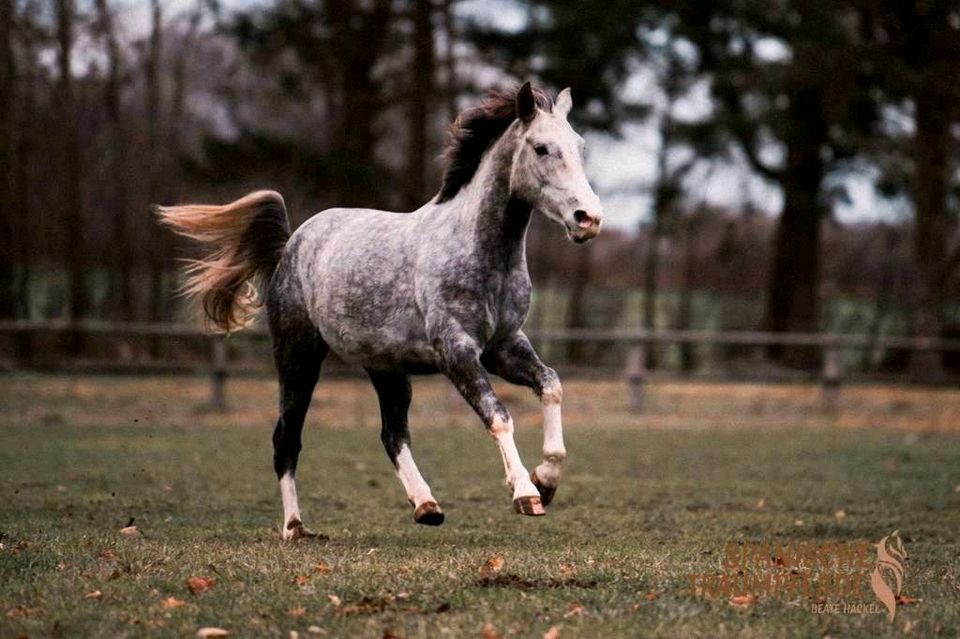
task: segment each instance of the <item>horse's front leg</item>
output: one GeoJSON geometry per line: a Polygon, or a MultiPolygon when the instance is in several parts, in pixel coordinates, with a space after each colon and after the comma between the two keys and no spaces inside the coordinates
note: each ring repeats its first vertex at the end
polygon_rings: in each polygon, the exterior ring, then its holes
{"type": "Polygon", "coordinates": [[[455,330],[448,330],[434,341],[440,357],[444,372],[482,420],[492,438],[496,441],[503,460],[507,484],[513,489],[513,503],[515,511],[523,515],[540,516],[545,514],[540,495],[521,459],[514,440],[514,423],[509,413],[492,388],[486,371],[480,360],[480,350],[476,343],[467,333],[455,330]]]}
{"type": "Polygon", "coordinates": [[[562,388],[556,372],[541,361],[526,337],[521,331],[510,339],[500,344],[484,355],[483,362],[490,371],[511,383],[531,388],[541,400],[544,420],[543,460],[530,477],[539,491],[544,505],[548,505],[554,497],[561,477],[562,465],[566,455],[563,437],[561,413],[562,388]]]}

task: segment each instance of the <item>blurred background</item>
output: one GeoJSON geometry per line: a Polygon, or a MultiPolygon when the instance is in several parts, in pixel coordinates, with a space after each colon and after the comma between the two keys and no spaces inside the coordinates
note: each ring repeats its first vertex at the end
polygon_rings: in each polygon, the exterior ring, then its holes
{"type": "MultiPolygon", "coordinates": [[[[575,248],[543,220],[534,220],[527,246],[536,295],[527,328],[552,364],[621,370],[628,358],[622,341],[548,338],[589,328],[594,336],[645,330],[859,335],[862,340],[829,363],[847,374],[942,382],[960,373],[960,352],[947,348],[960,333],[960,2],[875,0],[688,1],[435,0],[0,0],[0,356],[4,367],[62,367],[79,362],[185,365],[210,357],[195,314],[177,297],[178,263],[191,249],[154,223],[150,203],[228,202],[257,187],[283,192],[294,228],[323,207],[342,205],[407,210],[419,207],[438,189],[445,130],[460,109],[476,102],[487,89],[528,79],[553,92],[572,86],[575,124],[588,140],[588,172],[606,206],[605,231],[596,242],[575,248]],[[944,349],[924,349],[896,338],[922,338],[944,349]]],[[[785,374],[823,369],[824,349],[765,341],[646,341],[639,367],[696,374],[785,374]]],[[[225,358],[267,368],[266,343],[256,331],[249,344],[233,339],[225,358]]]]}

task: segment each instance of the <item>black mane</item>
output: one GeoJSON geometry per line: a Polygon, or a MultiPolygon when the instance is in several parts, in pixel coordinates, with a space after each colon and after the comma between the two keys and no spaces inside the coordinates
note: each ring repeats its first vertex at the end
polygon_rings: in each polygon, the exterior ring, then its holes
{"type": "MultiPolygon", "coordinates": [[[[503,133],[516,118],[516,99],[520,85],[508,89],[490,91],[480,105],[469,108],[460,113],[449,129],[448,142],[444,155],[447,162],[440,190],[435,201],[439,203],[452,199],[462,187],[469,183],[478,168],[484,153],[503,133]]],[[[540,89],[533,89],[536,105],[544,111],[552,111],[553,103],[550,97],[540,89]]]]}

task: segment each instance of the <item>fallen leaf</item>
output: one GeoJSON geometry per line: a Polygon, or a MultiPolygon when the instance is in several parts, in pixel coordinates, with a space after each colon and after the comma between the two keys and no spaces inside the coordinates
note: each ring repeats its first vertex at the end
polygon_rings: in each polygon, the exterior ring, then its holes
{"type": "Polygon", "coordinates": [[[37,617],[42,615],[42,610],[38,607],[29,607],[22,605],[18,605],[18,606],[7,611],[7,616],[11,618],[28,618],[37,617]]]}
{"type": "Polygon", "coordinates": [[[195,595],[209,590],[216,586],[217,581],[216,578],[199,576],[194,576],[186,579],[186,584],[191,593],[195,595]]]}
{"type": "Polygon", "coordinates": [[[333,606],[336,608],[340,608],[342,604],[342,600],[336,595],[332,594],[327,596],[333,606]]]}
{"type": "Polygon", "coordinates": [[[495,554],[486,560],[480,568],[480,573],[483,578],[488,578],[501,572],[505,564],[505,560],[502,554],[495,554]]]}
{"type": "Polygon", "coordinates": [[[306,613],[306,609],[303,607],[295,607],[287,611],[287,614],[292,617],[303,617],[306,613]]]}
{"type": "Polygon", "coordinates": [[[299,634],[296,630],[293,630],[289,631],[288,639],[299,639],[299,634]]]}
{"type": "Polygon", "coordinates": [[[310,580],[309,576],[303,575],[297,575],[294,579],[295,584],[302,587],[308,585],[310,580]]]}
{"type": "Polygon", "coordinates": [[[908,620],[904,623],[903,630],[903,634],[911,634],[916,627],[918,622],[917,620],[908,620]]]}
{"type": "Polygon", "coordinates": [[[587,612],[586,608],[578,602],[571,602],[568,604],[567,611],[563,614],[564,618],[568,618],[576,616],[584,616],[587,612]]]}
{"type": "Polygon", "coordinates": [[[312,625],[308,627],[307,631],[312,634],[320,635],[324,635],[328,634],[326,630],[316,625],[312,625]]]}
{"type": "Polygon", "coordinates": [[[102,592],[99,590],[94,590],[84,595],[84,599],[98,599],[102,597],[102,592]]]}
{"type": "Polygon", "coordinates": [[[845,519],[846,515],[845,511],[841,509],[842,510],[837,510],[834,514],[835,518],[838,520],[845,519]]]}
{"type": "Polygon", "coordinates": [[[799,527],[804,526],[804,521],[801,519],[797,519],[794,521],[794,525],[799,527]]]}
{"type": "Polygon", "coordinates": [[[744,595],[738,595],[731,598],[730,602],[734,605],[740,607],[747,607],[753,605],[756,601],[756,596],[752,594],[746,594],[744,595]]]}
{"type": "Polygon", "coordinates": [[[898,595],[896,598],[896,603],[900,605],[914,605],[923,601],[923,599],[917,598],[912,597],[904,595],[898,595]]]}
{"type": "Polygon", "coordinates": [[[549,628],[543,635],[543,639],[559,639],[560,635],[560,626],[554,625],[549,628]]]}
{"type": "Polygon", "coordinates": [[[124,535],[131,536],[137,536],[141,534],[137,526],[126,526],[128,527],[121,528],[119,532],[124,535]]]}
{"type": "Polygon", "coordinates": [[[658,599],[661,593],[656,591],[648,591],[644,596],[647,601],[654,601],[658,599]]]}
{"type": "Polygon", "coordinates": [[[162,604],[164,609],[173,609],[181,607],[187,604],[185,601],[178,599],[175,597],[171,596],[163,600],[162,604]]]}
{"type": "Polygon", "coordinates": [[[382,636],[382,639],[402,639],[402,636],[398,634],[392,629],[385,629],[382,636]]]}
{"type": "Polygon", "coordinates": [[[314,568],[315,572],[323,574],[330,573],[331,569],[326,563],[322,562],[316,564],[314,568]]]}
{"type": "Polygon", "coordinates": [[[61,561],[57,563],[56,568],[58,571],[62,571],[66,569],[67,565],[65,562],[61,561]]]}
{"type": "Polygon", "coordinates": [[[98,557],[102,559],[111,560],[116,560],[117,556],[113,550],[109,548],[104,548],[99,552],[98,557]]]}
{"type": "Polygon", "coordinates": [[[756,509],[761,509],[765,508],[766,503],[764,498],[760,498],[756,504],[756,509]]]}
{"type": "Polygon", "coordinates": [[[576,569],[574,566],[566,564],[560,564],[559,571],[560,575],[564,577],[568,577],[572,576],[576,573],[576,569]]]}
{"type": "Polygon", "coordinates": [[[483,627],[482,631],[483,639],[502,639],[502,634],[501,636],[491,622],[486,622],[483,627]]]}
{"type": "Polygon", "coordinates": [[[222,628],[216,627],[203,627],[197,630],[197,636],[202,639],[212,639],[230,636],[230,632],[222,628]]]}

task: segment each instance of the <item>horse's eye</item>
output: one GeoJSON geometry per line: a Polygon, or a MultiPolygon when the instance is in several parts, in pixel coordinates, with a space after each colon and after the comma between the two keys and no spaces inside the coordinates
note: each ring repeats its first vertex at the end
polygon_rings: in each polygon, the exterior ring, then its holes
{"type": "Polygon", "coordinates": [[[540,156],[545,156],[548,154],[548,150],[546,146],[547,145],[539,144],[534,147],[535,152],[540,156]]]}

